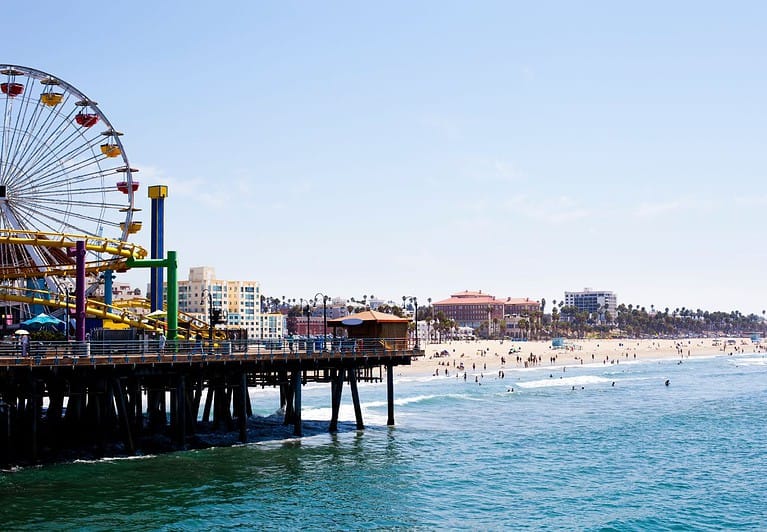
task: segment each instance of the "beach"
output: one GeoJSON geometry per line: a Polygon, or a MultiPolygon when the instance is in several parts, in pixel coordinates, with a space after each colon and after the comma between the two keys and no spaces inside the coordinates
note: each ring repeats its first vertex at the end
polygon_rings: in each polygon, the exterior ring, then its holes
{"type": "Polygon", "coordinates": [[[682,361],[688,358],[738,354],[744,352],[757,352],[764,350],[747,338],[727,338],[641,339],[580,339],[566,340],[563,347],[554,348],[550,340],[540,341],[478,340],[420,344],[426,355],[413,361],[412,366],[401,366],[397,368],[397,375],[435,375],[454,376],[465,372],[470,376],[498,375],[502,372],[518,369],[537,367],[564,367],[589,364],[612,365],[635,361],[678,359],[682,361]]]}

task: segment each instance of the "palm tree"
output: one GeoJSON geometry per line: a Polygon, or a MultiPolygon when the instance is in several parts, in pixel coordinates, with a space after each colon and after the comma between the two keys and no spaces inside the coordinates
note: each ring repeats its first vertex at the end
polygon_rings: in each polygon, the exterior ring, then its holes
{"type": "Polygon", "coordinates": [[[556,306],[555,302],[553,302],[552,315],[552,321],[554,328],[554,335],[556,335],[557,330],[557,326],[560,316],[558,308],[556,306]]]}
{"type": "Polygon", "coordinates": [[[522,318],[517,321],[517,326],[522,332],[522,338],[526,337],[525,336],[525,332],[529,327],[529,323],[527,319],[523,318],[522,318]]]}

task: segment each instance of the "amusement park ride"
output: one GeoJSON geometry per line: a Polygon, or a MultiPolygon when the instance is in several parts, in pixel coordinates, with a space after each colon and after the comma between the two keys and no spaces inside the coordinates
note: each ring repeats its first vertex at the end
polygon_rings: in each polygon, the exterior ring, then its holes
{"type": "Polygon", "coordinates": [[[96,103],[64,80],[36,69],[13,65],[0,65],[0,109],[3,113],[0,134],[0,300],[15,321],[22,321],[43,309],[51,313],[67,313],[72,305],[68,290],[74,278],[76,336],[83,341],[86,316],[104,319],[152,332],[167,330],[169,339],[198,334],[209,336],[208,323],[178,312],[175,251],[163,257],[163,203],[168,188],[162,185],[149,187],[149,196],[152,200],[152,257],[148,259],[146,249],[129,242],[130,237],[142,229],[142,222],[135,219],[135,195],[139,188],[121,140],[122,133],[115,129],[96,103]],[[118,306],[111,301],[113,271],[123,271],[132,267],[152,267],[152,302],[135,306],[162,311],[163,267],[168,269],[167,317],[148,317],[140,310],[118,306]],[[100,282],[104,282],[103,299],[94,295],[100,282]]]}

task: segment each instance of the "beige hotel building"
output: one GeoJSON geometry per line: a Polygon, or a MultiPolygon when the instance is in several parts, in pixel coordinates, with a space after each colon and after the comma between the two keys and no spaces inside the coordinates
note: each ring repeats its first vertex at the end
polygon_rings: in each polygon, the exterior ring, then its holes
{"type": "Polygon", "coordinates": [[[284,337],[285,319],[282,314],[269,314],[261,312],[261,289],[258,281],[237,281],[216,279],[214,267],[201,266],[189,268],[188,280],[178,280],[179,310],[207,322],[210,311],[210,303],[216,308],[222,309],[227,322],[216,327],[224,329],[247,329],[249,339],[274,339],[284,337]]]}

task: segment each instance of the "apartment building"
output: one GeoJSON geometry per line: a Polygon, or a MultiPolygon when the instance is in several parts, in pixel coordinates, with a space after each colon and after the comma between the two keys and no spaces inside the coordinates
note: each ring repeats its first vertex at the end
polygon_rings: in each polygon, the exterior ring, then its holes
{"type": "Polygon", "coordinates": [[[221,309],[225,322],[220,328],[244,329],[248,330],[248,338],[255,339],[282,338],[284,334],[284,320],[281,314],[266,314],[261,312],[261,293],[259,281],[242,281],[217,279],[214,268],[206,266],[189,268],[188,280],[178,280],[179,310],[208,322],[211,306],[215,309],[221,309]]]}
{"type": "Polygon", "coordinates": [[[611,291],[602,291],[586,288],[582,291],[576,292],[565,292],[565,306],[572,306],[579,310],[588,312],[603,319],[604,312],[610,312],[614,317],[617,306],[617,296],[611,291]]]}

